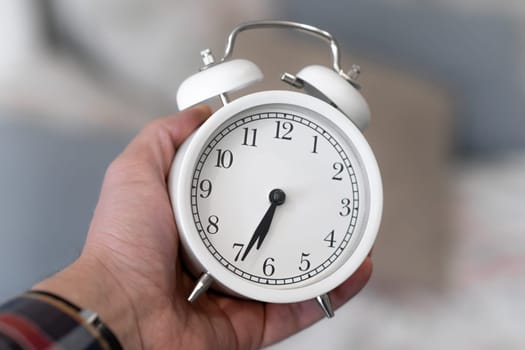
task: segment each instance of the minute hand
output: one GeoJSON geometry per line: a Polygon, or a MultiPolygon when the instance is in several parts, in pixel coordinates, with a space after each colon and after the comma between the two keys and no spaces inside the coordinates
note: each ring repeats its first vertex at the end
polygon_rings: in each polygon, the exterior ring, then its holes
{"type": "Polygon", "coordinates": [[[270,193],[269,197],[271,204],[260,222],[254,232],[251,238],[241,259],[243,261],[251,250],[254,244],[257,242],[256,248],[259,249],[261,246],[268,232],[275,213],[276,206],[283,204],[285,199],[285,194],[282,190],[278,189],[273,189],[270,193]]]}

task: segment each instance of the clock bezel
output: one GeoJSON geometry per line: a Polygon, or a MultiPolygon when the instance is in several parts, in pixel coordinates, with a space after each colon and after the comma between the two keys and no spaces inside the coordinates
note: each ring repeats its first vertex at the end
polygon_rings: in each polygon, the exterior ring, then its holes
{"type": "Polygon", "coordinates": [[[310,299],[328,292],[342,283],[357,270],[368,254],[373,245],[379,226],[382,210],[382,185],[378,166],[371,149],[359,129],[340,111],[317,98],[299,92],[275,90],[254,93],[239,98],[217,110],[184,144],[178,151],[172,166],[169,181],[170,195],[182,245],[194,273],[209,272],[221,288],[233,294],[261,301],[282,303],[295,302],[310,299]],[[362,223],[365,227],[351,256],[336,270],[324,278],[309,284],[288,289],[278,289],[244,280],[226,268],[213,257],[203,243],[192,219],[190,196],[193,171],[202,150],[211,135],[230,118],[244,111],[255,107],[275,104],[297,106],[311,110],[323,116],[330,116],[329,120],[349,139],[345,140],[355,148],[365,175],[366,186],[369,192],[367,214],[362,223]]]}

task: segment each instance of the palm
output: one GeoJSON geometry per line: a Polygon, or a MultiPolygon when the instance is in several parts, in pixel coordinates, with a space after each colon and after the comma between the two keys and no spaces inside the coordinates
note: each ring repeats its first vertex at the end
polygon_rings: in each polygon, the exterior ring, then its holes
{"type": "MultiPolygon", "coordinates": [[[[322,312],[314,301],[292,304],[270,304],[241,300],[219,295],[215,293],[210,293],[200,297],[196,303],[188,304],[184,299],[182,309],[188,319],[188,326],[180,336],[194,349],[254,349],[277,342],[307,327],[322,317],[322,312]]],[[[368,278],[369,273],[368,266],[361,269],[353,280],[346,283],[332,294],[336,305],[340,305],[360,290],[368,278]]]]}

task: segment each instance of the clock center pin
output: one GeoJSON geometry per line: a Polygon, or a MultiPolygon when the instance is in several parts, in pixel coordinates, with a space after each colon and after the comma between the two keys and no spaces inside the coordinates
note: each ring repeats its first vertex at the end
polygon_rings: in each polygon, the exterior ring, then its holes
{"type": "Polygon", "coordinates": [[[271,203],[276,205],[280,205],[284,203],[286,198],[286,195],[284,191],[280,189],[274,189],[270,192],[269,197],[269,199],[271,203]]]}

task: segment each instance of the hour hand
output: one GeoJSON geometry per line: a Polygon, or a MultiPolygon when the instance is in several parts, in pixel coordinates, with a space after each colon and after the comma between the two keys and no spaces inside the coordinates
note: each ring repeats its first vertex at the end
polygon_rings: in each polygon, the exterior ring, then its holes
{"type": "Polygon", "coordinates": [[[275,212],[276,205],[272,203],[266,212],[263,218],[257,227],[249,242],[243,255],[240,260],[243,261],[251,250],[255,243],[257,242],[257,249],[259,249],[264,238],[269,229],[273,216],[275,212]]]}
{"type": "Polygon", "coordinates": [[[271,204],[264,215],[262,219],[255,230],[250,240],[242,257],[241,256],[241,261],[244,261],[250,251],[257,241],[256,249],[260,248],[269,230],[275,211],[276,207],[284,203],[286,195],[281,189],[275,189],[270,192],[269,197],[271,204]]]}

